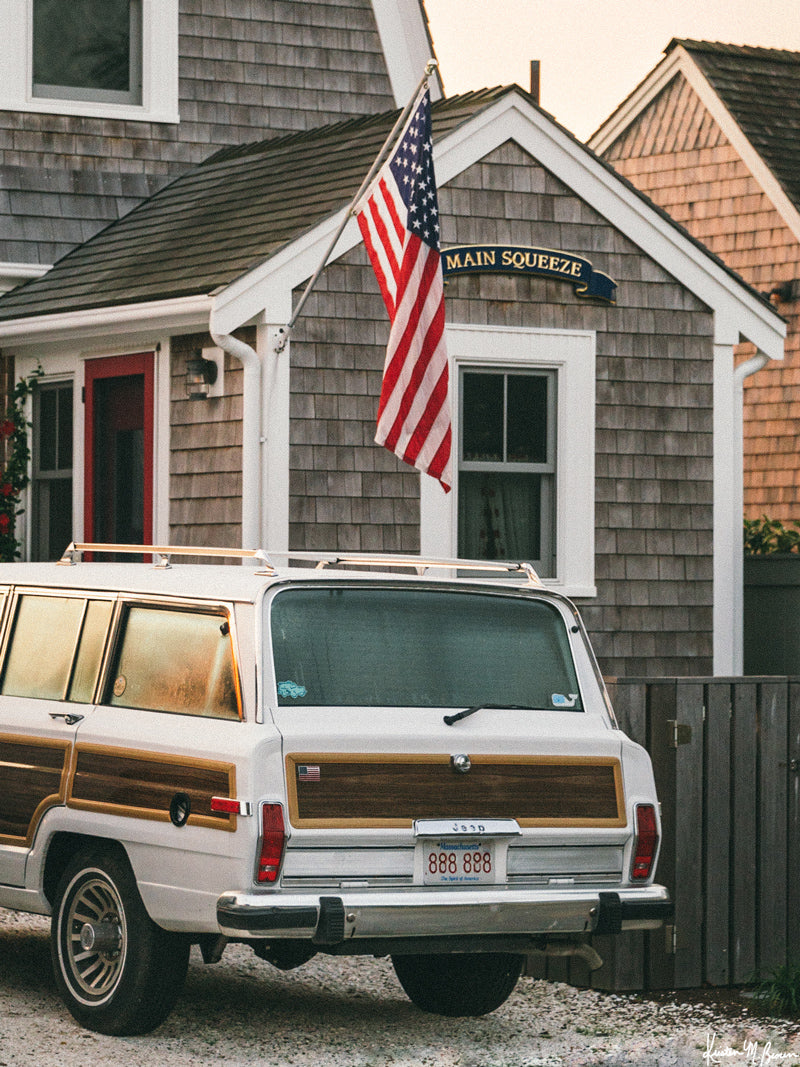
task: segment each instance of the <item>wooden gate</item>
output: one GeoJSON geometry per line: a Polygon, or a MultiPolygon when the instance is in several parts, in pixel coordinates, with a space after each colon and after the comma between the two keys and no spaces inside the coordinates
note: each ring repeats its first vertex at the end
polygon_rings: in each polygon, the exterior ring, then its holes
{"type": "Polygon", "coordinates": [[[594,938],[594,944],[606,963],[592,975],[579,961],[548,962],[547,977],[602,989],[629,990],[685,988],[744,984],[755,972],[766,974],[779,965],[800,960],[800,678],[748,677],[741,678],[617,679],[610,691],[622,729],[650,751],[662,810],[663,838],[656,880],[668,887],[675,904],[674,923],[660,931],[594,938]]]}

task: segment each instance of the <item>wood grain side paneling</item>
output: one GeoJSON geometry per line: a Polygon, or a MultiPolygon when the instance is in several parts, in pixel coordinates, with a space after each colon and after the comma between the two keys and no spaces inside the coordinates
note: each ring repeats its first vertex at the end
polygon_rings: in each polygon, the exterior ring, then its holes
{"type": "Polygon", "coordinates": [[[0,844],[30,844],[37,824],[47,808],[64,802],[70,741],[30,739],[0,734],[0,844]]]}
{"type": "Polygon", "coordinates": [[[188,824],[232,831],[236,829],[236,816],[212,811],[210,804],[212,796],[235,797],[235,769],[232,764],[168,755],[90,745],[78,745],[67,796],[68,807],[168,822],[170,805],[176,794],[183,793],[190,797],[191,809],[188,824]]]}
{"type": "Polygon", "coordinates": [[[619,762],[615,759],[541,757],[530,758],[475,756],[468,774],[457,773],[451,768],[449,756],[327,754],[294,754],[287,757],[287,775],[292,823],[302,827],[351,826],[409,826],[416,818],[515,818],[523,826],[623,826],[625,818],[619,762]]]}

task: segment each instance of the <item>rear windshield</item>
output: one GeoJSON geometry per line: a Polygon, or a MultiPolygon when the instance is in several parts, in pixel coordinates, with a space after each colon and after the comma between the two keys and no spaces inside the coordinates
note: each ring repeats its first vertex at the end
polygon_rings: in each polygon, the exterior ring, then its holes
{"type": "Polygon", "coordinates": [[[277,594],[271,605],[271,633],[279,704],[285,706],[381,706],[461,708],[489,704],[549,710],[583,710],[563,619],[552,606],[532,598],[456,591],[361,587],[325,588],[291,589],[277,594]]]}

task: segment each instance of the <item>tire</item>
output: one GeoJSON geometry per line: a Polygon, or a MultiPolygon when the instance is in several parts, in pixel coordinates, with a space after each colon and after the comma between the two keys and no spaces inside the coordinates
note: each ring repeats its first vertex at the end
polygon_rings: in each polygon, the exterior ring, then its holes
{"type": "Polygon", "coordinates": [[[402,955],[392,957],[392,963],[401,985],[411,1001],[423,1011],[450,1017],[483,1015],[494,1010],[505,1002],[513,991],[522,970],[523,956],[510,954],[488,953],[484,954],[422,955],[402,955]]]}
{"type": "Polygon", "coordinates": [[[65,871],[57,887],[51,926],[51,953],[58,990],[76,1021],[89,1030],[108,1035],[122,1036],[148,1033],[168,1016],[183,986],[188,965],[189,939],[159,928],[147,914],[137,888],[135,878],[126,857],[114,850],[97,850],[76,855],[65,871]]]}

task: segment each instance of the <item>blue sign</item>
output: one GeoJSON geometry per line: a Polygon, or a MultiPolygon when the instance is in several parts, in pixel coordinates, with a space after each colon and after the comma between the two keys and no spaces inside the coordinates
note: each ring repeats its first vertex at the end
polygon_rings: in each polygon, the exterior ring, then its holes
{"type": "Polygon", "coordinates": [[[616,297],[616,284],[608,275],[594,269],[588,260],[566,252],[541,248],[499,245],[464,245],[442,249],[442,265],[444,277],[470,273],[528,274],[557,279],[571,283],[577,296],[602,300],[614,304],[616,297]]]}

